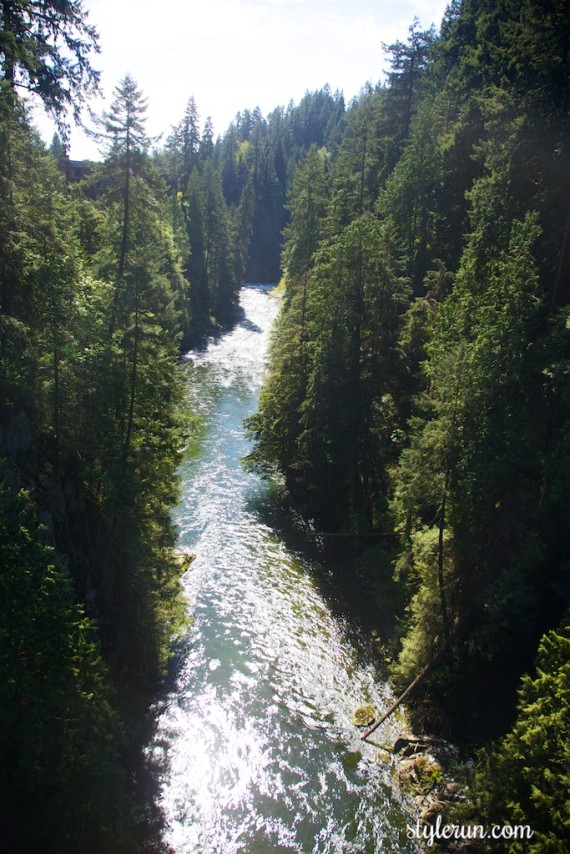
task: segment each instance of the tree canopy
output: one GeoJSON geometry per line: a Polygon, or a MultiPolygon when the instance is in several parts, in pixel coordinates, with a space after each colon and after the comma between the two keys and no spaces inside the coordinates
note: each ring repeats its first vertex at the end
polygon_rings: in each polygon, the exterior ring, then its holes
{"type": "Polygon", "coordinates": [[[94,27],[88,23],[88,15],[81,0],[59,0],[55,2],[29,2],[25,0],[4,0],[0,5],[0,55],[2,78],[5,85],[13,89],[33,92],[39,96],[47,109],[55,116],[61,131],[65,134],[65,113],[71,108],[75,118],[79,119],[82,103],[98,88],[100,73],[91,66],[91,55],[99,51],[98,36],[94,27]]]}

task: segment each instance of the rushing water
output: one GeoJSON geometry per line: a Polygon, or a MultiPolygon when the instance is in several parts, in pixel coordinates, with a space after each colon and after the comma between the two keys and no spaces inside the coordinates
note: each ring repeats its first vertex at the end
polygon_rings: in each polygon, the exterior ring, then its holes
{"type": "MultiPolygon", "coordinates": [[[[156,707],[156,732],[148,750],[149,758],[162,769],[160,805],[166,820],[165,840],[177,854],[269,854],[273,852],[414,852],[406,837],[406,819],[392,785],[390,763],[374,746],[363,744],[350,720],[355,709],[367,701],[386,707],[386,688],[355,644],[349,620],[340,616],[319,588],[318,577],[323,568],[318,555],[288,544],[269,523],[271,500],[268,484],[240,464],[249,447],[242,433],[242,419],[255,411],[271,324],[277,312],[277,300],[263,287],[245,287],[242,292],[243,319],[234,330],[187,357],[192,406],[204,416],[204,433],[198,451],[183,467],[183,499],[177,513],[181,547],[197,556],[183,581],[193,623],[182,652],[174,687],[156,707]]],[[[395,736],[388,724],[385,739],[395,736]]]]}

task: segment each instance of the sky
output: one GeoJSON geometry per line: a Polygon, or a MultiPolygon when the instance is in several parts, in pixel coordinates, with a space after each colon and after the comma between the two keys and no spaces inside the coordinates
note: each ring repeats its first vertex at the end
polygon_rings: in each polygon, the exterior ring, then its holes
{"type": "MultiPolygon", "coordinates": [[[[208,116],[213,120],[215,136],[223,134],[238,111],[259,107],[265,117],[275,108],[293,102],[297,105],[307,90],[314,91],[328,83],[333,91],[343,91],[347,104],[367,82],[375,84],[382,79],[387,66],[381,45],[406,40],[410,24],[417,16],[423,29],[440,23],[449,0],[201,0],[83,0],[91,22],[99,32],[101,52],[93,58],[92,65],[100,71],[103,96],[90,104],[96,113],[102,112],[111,100],[114,87],[128,72],[148,99],[147,130],[150,136],[166,138],[183,116],[189,97],[194,96],[202,124],[208,116]]],[[[71,159],[101,158],[95,143],[79,130],[72,129],[70,151],[71,159]]],[[[54,129],[39,106],[34,112],[34,120],[46,142],[50,143],[54,129]]]]}

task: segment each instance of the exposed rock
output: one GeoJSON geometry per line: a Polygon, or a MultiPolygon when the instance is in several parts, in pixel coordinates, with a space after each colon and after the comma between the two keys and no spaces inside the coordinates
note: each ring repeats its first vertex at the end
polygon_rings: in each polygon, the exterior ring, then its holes
{"type": "Polygon", "coordinates": [[[393,750],[394,754],[401,754],[404,756],[411,756],[428,751],[438,755],[442,752],[446,753],[456,750],[442,739],[426,736],[408,736],[400,735],[394,743],[393,750]]]}
{"type": "Polygon", "coordinates": [[[418,794],[426,794],[432,791],[442,781],[443,770],[440,764],[428,755],[420,754],[422,755],[415,756],[401,760],[398,765],[398,772],[401,782],[418,794]]]}
{"type": "Polygon", "coordinates": [[[361,727],[366,727],[371,725],[374,721],[376,717],[376,708],[372,705],[365,705],[358,708],[354,713],[352,719],[352,724],[361,727]]]}
{"type": "Polygon", "coordinates": [[[196,558],[196,556],[184,551],[175,551],[175,557],[179,565],[181,575],[185,573],[189,568],[196,558]]]}
{"type": "Polygon", "coordinates": [[[441,794],[442,799],[451,802],[465,800],[466,796],[464,789],[458,781],[450,781],[444,787],[441,794]]]}
{"type": "Polygon", "coordinates": [[[437,797],[431,797],[427,799],[427,804],[420,813],[420,821],[426,824],[431,824],[435,823],[437,816],[445,813],[446,805],[440,801],[437,797]]]}
{"type": "MultiPolygon", "coordinates": [[[[424,826],[433,827],[440,823],[452,821],[454,805],[469,798],[468,789],[451,776],[455,770],[459,755],[457,748],[443,739],[426,736],[417,736],[403,733],[395,741],[393,747],[393,756],[401,788],[413,800],[417,821],[424,826]]],[[[471,843],[463,840],[456,842],[447,842],[435,845],[437,850],[457,854],[471,854],[482,851],[480,848],[473,848],[471,843]]]]}
{"type": "Polygon", "coordinates": [[[418,786],[420,782],[415,760],[413,759],[404,759],[398,763],[398,775],[402,783],[408,785],[409,788],[412,784],[418,786]]]}

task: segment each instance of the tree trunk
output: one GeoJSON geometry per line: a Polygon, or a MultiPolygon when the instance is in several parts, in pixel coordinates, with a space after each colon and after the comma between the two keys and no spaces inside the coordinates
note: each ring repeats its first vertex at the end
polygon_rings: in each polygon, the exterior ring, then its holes
{"type": "Polygon", "coordinates": [[[557,267],[556,275],[551,295],[550,314],[552,314],[557,306],[563,278],[566,266],[568,251],[568,247],[570,240],[570,208],[569,206],[563,237],[559,260],[557,267]]]}
{"type": "Polygon", "coordinates": [[[134,420],[134,409],[135,407],[138,359],[139,321],[138,288],[138,281],[135,276],[134,287],[135,285],[135,320],[134,333],[133,356],[131,373],[130,392],[129,411],[128,416],[123,459],[124,467],[126,467],[132,436],[134,420]]]}
{"type": "Polygon", "coordinates": [[[370,727],[361,735],[361,740],[367,739],[382,723],[386,721],[401,704],[424,680],[434,668],[437,663],[450,646],[459,631],[457,625],[454,630],[450,633],[441,647],[437,650],[428,663],[386,712],[370,727]]]}
{"type": "Polygon", "coordinates": [[[127,124],[126,147],[125,180],[123,219],[121,241],[119,252],[119,258],[111,316],[109,331],[109,337],[112,338],[116,327],[119,302],[123,279],[126,267],[130,221],[130,183],[131,161],[131,150],[130,131],[127,124]]]}
{"type": "Polygon", "coordinates": [[[444,543],[445,521],[447,491],[449,483],[449,468],[446,472],[444,488],[439,514],[438,535],[438,583],[440,598],[442,619],[445,637],[448,638],[449,634],[449,617],[446,598],[444,574],[444,543]]]}

